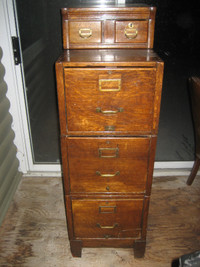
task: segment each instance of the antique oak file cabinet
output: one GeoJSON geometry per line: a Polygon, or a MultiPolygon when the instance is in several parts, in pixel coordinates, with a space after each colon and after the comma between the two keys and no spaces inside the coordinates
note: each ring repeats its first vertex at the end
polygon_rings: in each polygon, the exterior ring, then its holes
{"type": "Polygon", "coordinates": [[[146,235],[148,211],[151,189],[159,117],[163,70],[163,63],[153,51],[154,26],[155,22],[155,8],[146,6],[131,6],[114,7],[68,8],[62,8],[63,38],[64,51],[56,63],[57,85],[60,123],[63,175],[68,231],[72,255],[80,258],[82,247],[133,247],[135,256],[140,257],[144,256],[146,235]]]}

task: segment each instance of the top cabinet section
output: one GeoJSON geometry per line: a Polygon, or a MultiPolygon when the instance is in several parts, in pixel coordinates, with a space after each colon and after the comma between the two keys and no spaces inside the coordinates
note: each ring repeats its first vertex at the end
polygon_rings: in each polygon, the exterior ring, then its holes
{"type": "Polygon", "coordinates": [[[63,8],[62,10],[63,39],[63,48],[65,49],[110,48],[153,48],[155,19],[156,7],[146,7],[119,7],[73,8],[63,8]]]}

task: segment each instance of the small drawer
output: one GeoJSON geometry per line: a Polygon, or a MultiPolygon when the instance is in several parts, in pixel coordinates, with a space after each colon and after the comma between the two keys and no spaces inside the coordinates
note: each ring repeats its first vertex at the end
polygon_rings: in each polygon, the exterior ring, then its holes
{"type": "Polygon", "coordinates": [[[101,22],[99,21],[88,21],[84,22],[73,21],[69,22],[69,41],[71,44],[88,43],[100,43],[101,41],[101,34],[102,36],[101,29],[101,22]]]}
{"type": "Polygon", "coordinates": [[[140,238],[141,234],[141,226],[143,206],[143,199],[116,200],[116,199],[112,200],[108,199],[101,200],[97,199],[91,200],[87,200],[72,200],[72,207],[74,227],[74,234],[76,238],[102,238],[106,239],[111,238],[140,238]]]}
{"type": "Polygon", "coordinates": [[[147,43],[148,35],[148,21],[144,20],[145,21],[141,21],[137,20],[139,21],[116,21],[116,26],[115,33],[116,31],[115,42],[118,43],[147,43]]]}
{"type": "Polygon", "coordinates": [[[130,193],[144,193],[146,189],[148,165],[148,161],[150,146],[150,139],[148,138],[104,138],[75,138],[67,137],[68,160],[70,183],[71,193],[115,193],[119,192],[130,193]]]}

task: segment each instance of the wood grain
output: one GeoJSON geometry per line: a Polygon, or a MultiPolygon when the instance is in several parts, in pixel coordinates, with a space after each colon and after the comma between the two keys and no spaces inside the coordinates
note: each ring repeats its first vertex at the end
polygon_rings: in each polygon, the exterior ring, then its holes
{"type": "Polygon", "coordinates": [[[143,267],[170,267],[172,260],[182,255],[199,249],[200,245],[200,176],[197,176],[192,186],[190,187],[186,185],[187,177],[170,177],[154,178],[148,222],[146,254],[144,259],[134,259],[133,250],[121,248],[83,248],[82,254],[82,258],[78,259],[71,256],[67,234],[63,199],[61,178],[23,178],[21,183],[16,193],[3,224],[0,229],[0,266],[12,266],[29,267],[42,266],[47,267],[64,266],[75,267],[79,266],[84,267],[105,267],[109,266],[126,267],[138,266],[143,267]]]}

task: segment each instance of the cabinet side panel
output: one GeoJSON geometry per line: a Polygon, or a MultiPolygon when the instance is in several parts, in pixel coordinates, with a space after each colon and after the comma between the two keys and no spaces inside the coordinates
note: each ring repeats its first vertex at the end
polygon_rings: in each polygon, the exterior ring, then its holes
{"type": "Polygon", "coordinates": [[[142,228],[141,239],[145,241],[146,240],[147,228],[148,215],[149,209],[149,205],[150,199],[149,197],[145,197],[144,200],[143,214],[142,223],[142,228]]]}
{"type": "Polygon", "coordinates": [[[69,239],[70,241],[74,239],[73,223],[73,218],[72,209],[71,200],[70,196],[65,196],[66,213],[67,219],[67,224],[69,239]]]}
{"type": "Polygon", "coordinates": [[[155,21],[156,9],[155,7],[151,7],[150,16],[148,30],[148,48],[151,48],[152,50],[154,43],[154,37],[155,21]]]}
{"type": "Polygon", "coordinates": [[[153,126],[153,130],[152,128],[153,134],[157,134],[158,132],[158,128],[160,112],[161,97],[162,89],[163,75],[164,67],[164,63],[160,61],[161,62],[157,62],[156,82],[155,88],[154,105],[154,109],[153,126]]]}
{"type": "Polygon", "coordinates": [[[152,181],[153,177],[154,164],[156,148],[157,136],[153,136],[151,139],[150,149],[149,154],[149,160],[148,173],[146,189],[146,195],[149,196],[150,196],[151,192],[152,181]]]}
{"type": "Polygon", "coordinates": [[[66,116],[65,99],[65,94],[63,78],[63,68],[62,63],[58,62],[56,64],[56,73],[57,89],[58,105],[59,113],[60,131],[61,136],[63,136],[67,134],[66,116]]]}
{"type": "Polygon", "coordinates": [[[67,142],[67,138],[63,136],[62,138],[61,136],[61,148],[62,164],[62,171],[63,179],[63,183],[65,194],[69,194],[70,192],[70,182],[69,175],[68,158],[68,151],[67,142]]]}

